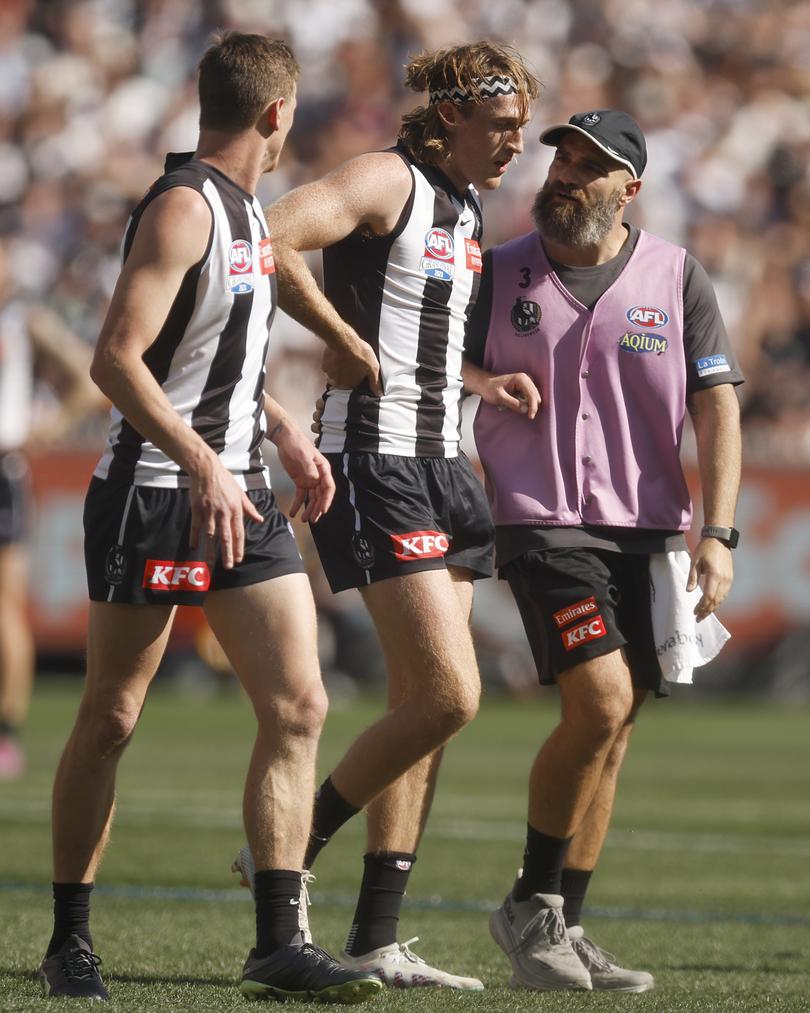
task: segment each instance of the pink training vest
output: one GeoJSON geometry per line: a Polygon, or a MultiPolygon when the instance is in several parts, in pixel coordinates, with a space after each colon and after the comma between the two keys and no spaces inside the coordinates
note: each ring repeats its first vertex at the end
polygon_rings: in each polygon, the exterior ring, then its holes
{"type": "Polygon", "coordinates": [[[622,273],[590,311],[571,296],[553,272],[537,235],[533,232],[493,249],[493,304],[483,366],[495,374],[526,372],[535,380],[544,402],[535,420],[481,403],[475,421],[475,437],[496,524],[567,525],[599,525],[666,530],[688,530],[691,519],[691,503],[679,456],[686,397],[686,367],[683,340],[683,270],[685,250],[643,231],[622,273]]]}

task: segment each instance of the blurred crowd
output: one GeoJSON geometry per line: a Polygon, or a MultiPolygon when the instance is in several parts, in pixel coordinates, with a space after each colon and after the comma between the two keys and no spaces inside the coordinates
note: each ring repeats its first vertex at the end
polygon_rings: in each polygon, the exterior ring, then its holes
{"type": "MultiPolygon", "coordinates": [[[[192,149],[196,136],[195,67],[212,31],[227,27],[283,36],[292,43],[303,69],[296,122],[280,171],[262,182],[263,201],[319,175],[350,155],[391,144],[402,112],[420,100],[401,87],[402,69],[409,53],[486,36],[516,45],[545,84],[521,158],[498,193],[486,196],[487,246],[529,228],[528,209],[550,156],[535,140],[541,127],[588,108],[619,106],[635,115],[649,138],[650,160],[635,222],[689,247],[709,271],[749,382],[742,388],[748,461],[806,464],[810,451],[810,4],[784,0],[657,0],[448,0],[440,5],[420,0],[5,0],[0,8],[0,236],[5,238],[16,288],[24,298],[45,303],[85,340],[93,343],[117,272],[120,237],[129,210],[161,169],[165,151],[192,149]]],[[[275,332],[274,379],[304,422],[320,385],[317,342],[287,319],[275,332]]]]}
{"type": "MultiPolygon", "coordinates": [[[[92,345],[118,272],[120,239],[129,211],[161,170],[166,152],[193,149],[197,131],[196,65],[215,29],[232,28],[284,37],[292,44],[302,68],[295,125],[278,171],[262,180],[259,196],[265,203],[360,152],[391,145],[402,114],[422,100],[402,88],[403,65],[418,50],[488,37],[517,46],[544,85],[519,163],[511,167],[501,191],[485,195],[485,247],[529,229],[532,197],[544,178],[551,153],[536,140],[541,128],[589,108],[620,107],[632,113],[647,134],[650,156],[641,197],[634,205],[634,222],[689,248],[708,270],[748,381],[742,389],[746,461],[802,467],[810,455],[810,4],[783,0],[556,0],[338,0],[2,0],[0,7],[0,239],[14,300],[43,308],[92,345]]],[[[271,374],[274,391],[305,427],[322,384],[318,341],[281,313],[273,332],[271,374]]],[[[488,641],[502,681],[523,682],[528,658],[504,647],[522,640],[515,611],[494,581],[481,583],[476,634],[485,670],[488,641]]],[[[376,677],[372,633],[352,593],[331,597],[323,586],[317,596],[333,643],[325,647],[345,668],[376,677]]],[[[99,450],[107,424],[102,417],[81,432],[88,450],[99,450]]],[[[467,427],[466,450],[474,454],[467,427]]]]}

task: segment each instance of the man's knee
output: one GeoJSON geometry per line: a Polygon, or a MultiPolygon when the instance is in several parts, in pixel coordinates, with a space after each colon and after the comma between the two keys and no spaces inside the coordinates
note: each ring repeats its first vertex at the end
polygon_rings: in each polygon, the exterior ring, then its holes
{"type": "Polygon", "coordinates": [[[443,742],[458,732],[475,718],[478,712],[480,701],[480,684],[464,684],[434,701],[429,701],[427,706],[428,720],[436,728],[438,742],[443,742]]]}
{"type": "Polygon", "coordinates": [[[283,735],[290,737],[309,739],[317,739],[320,735],[328,709],[328,699],[322,683],[318,682],[288,692],[269,694],[265,700],[255,703],[254,707],[261,732],[266,732],[272,736],[283,735]]]}
{"type": "Polygon", "coordinates": [[[626,678],[596,678],[591,681],[582,680],[577,684],[575,675],[565,688],[563,695],[563,724],[598,743],[613,741],[627,725],[634,708],[634,698],[632,685],[628,672],[626,678]]]}
{"type": "Polygon", "coordinates": [[[133,702],[122,700],[111,703],[85,700],[82,705],[77,726],[77,739],[82,749],[96,757],[103,758],[112,756],[123,751],[132,736],[140,715],[141,707],[133,702]]]}

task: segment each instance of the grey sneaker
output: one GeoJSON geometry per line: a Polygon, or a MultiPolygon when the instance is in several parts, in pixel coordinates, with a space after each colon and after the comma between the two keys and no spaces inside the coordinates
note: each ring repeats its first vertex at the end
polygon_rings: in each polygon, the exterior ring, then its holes
{"type": "MultiPolygon", "coordinates": [[[[240,850],[231,867],[231,871],[241,875],[241,885],[249,889],[251,896],[255,896],[254,886],[255,882],[255,863],[249,846],[245,845],[240,850]]],[[[308,920],[308,908],[311,903],[309,896],[308,888],[317,878],[308,870],[303,870],[300,898],[298,925],[303,941],[307,943],[313,942],[308,920]]]]}
{"type": "Polygon", "coordinates": [[[592,990],[590,975],[574,951],[567,933],[562,913],[563,897],[556,895],[535,893],[526,901],[515,901],[510,891],[503,903],[491,916],[489,926],[493,938],[509,957],[512,964],[511,987],[538,990],[592,990]]]}
{"type": "Polygon", "coordinates": [[[78,935],[71,935],[53,956],[44,958],[36,971],[45,997],[69,997],[93,1000],[106,1001],[109,997],[98,970],[101,960],[91,949],[87,942],[78,935]]]}
{"type": "Polygon", "coordinates": [[[568,934],[574,951],[590,974],[593,989],[633,993],[647,992],[654,989],[654,978],[649,972],[626,969],[618,966],[615,957],[595,944],[585,936],[582,926],[575,926],[568,929],[568,934]]]}
{"type": "Polygon", "coordinates": [[[383,984],[374,973],[348,969],[342,966],[322,949],[309,943],[298,946],[292,945],[283,947],[265,958],[257,958],[252,949],[244,966],[240,989],[247,999],[269,999],[352,1004],[363,1002],[382,991],[383,984]]]}

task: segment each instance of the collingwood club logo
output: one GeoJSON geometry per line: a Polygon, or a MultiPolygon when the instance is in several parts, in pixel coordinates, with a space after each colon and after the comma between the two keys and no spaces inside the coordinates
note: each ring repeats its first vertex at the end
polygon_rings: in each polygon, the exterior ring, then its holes
{"type": "Polygon", "coordinates": [[[516,332],[523,334],[535,333],[538,329],[542,316],[542,311],[538,303],[524,299],[518,296],[511,310],[511,322],[516,332]]]}
{"type": "Polygon", "coordinates": [[[123,550],[120,545],[115,545],[110,547],[105,560],[105,579],[108,584],[117,586],[123,582],[126,565],[126,558],[123,550]]]}
{"type": "Polygon", "coordinates": [[[358,566],[364,569],[368,569],[372,567],[375,561],[375,552],[373,547],[367,539],[358,533],[355,533],[352,538],[351,548],[353,556],[358,566]]]}

